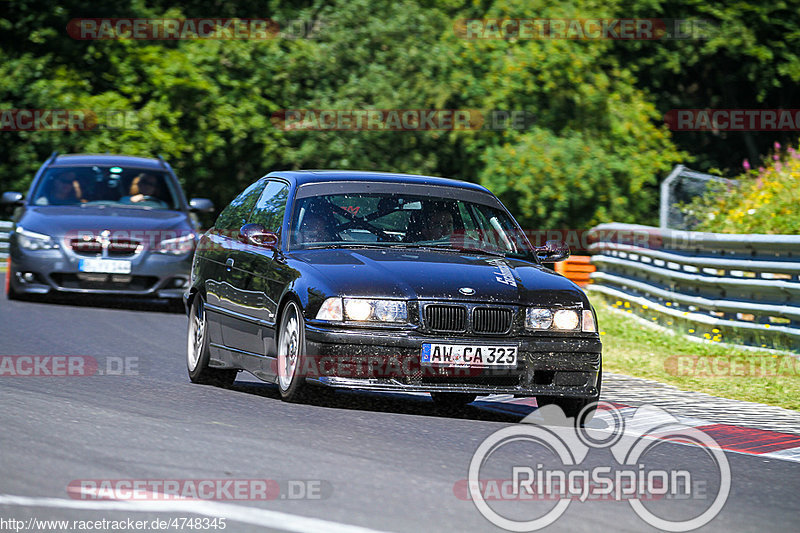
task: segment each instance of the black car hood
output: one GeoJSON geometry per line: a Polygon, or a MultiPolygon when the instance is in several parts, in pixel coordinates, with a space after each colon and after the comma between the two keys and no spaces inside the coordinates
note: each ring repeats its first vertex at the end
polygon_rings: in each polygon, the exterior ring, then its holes
{"type": "Polygon", "coordinates": [[[515,304],[588,304],[584,293],[572,282],[548,269],[527,261],[486,255],[421,250],[373,249],[323,249],[294,252],[292,256],[314,268],[326,284],[328,295],[387,297],[411,299],[482,301],[515,304]]]}
{"type": "Polygon", "coordinates": [[[86,230],[98,231],[133,230],[139,231],[191,229],[187,214],[179,211],[103,206],[35,206],[27,208],[18,224],[28,230],[55,236],[61,236],[71,232],[86,230]]]}

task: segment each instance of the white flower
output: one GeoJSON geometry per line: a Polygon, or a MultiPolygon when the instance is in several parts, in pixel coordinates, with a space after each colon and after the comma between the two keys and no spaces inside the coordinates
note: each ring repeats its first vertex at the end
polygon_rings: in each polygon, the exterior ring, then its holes
{"type": "Polygon", "coordinates": [[[756,211],[756,209],[752,208],[750,209],[746,212],[750,215],[754,214],[756,211]]]}
{"type": "Polygon", "coordinates": [[[708,215],[707,215],[710,220],[714,220],[715,218],[715,213],[708,213],[708,215]]]}

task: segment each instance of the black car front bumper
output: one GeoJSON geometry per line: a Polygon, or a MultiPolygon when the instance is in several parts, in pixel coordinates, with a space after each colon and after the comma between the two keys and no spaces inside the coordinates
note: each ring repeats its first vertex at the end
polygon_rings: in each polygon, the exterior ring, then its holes
{"type": "Polygon", "coordinates": [[[519,396],[545,396],[595,399],[599,397],[598,378],[601,367],[601,343],[597,334],[544,335],[517,337],[445,337],[421,334],[413,331],[388,331],[341,329],[306,325],[307,362],[304,369],[307,381],[338,388],[401,392],[460,392],[480,394],[513,394],[519,396]],[[423,366],[420,362],[423,343],[441,343],[487,345],[514,345],[518,347],[517,365],[513,368],[447,368],[423,366]]]}

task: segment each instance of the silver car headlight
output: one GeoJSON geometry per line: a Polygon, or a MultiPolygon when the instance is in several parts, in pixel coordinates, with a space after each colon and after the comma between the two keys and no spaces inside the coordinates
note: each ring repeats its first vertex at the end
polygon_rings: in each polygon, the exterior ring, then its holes
{"type": "Polygon", "coordinates": [[[44,250],[57,248],[57,245],[54,239],[48,235],[29,231],[19,226],[16,228],[17,242],[21,248],[31,251],[44,250]]]}
{"type": "Polygon", "coordinates": [[[193,250],[195,242],[195,236],[193,233],[184,236],[162,240],[160,243],[158,248],[153,251],[156,253],[175,255],[183,255],[193,250]]]}
{"type": "Polygon", "coordinates": [[[325,300],[317,314],[317,319],[331,321],[344,321],[394,323],[402,323],[407,322],[408,316],[407,305],[406,301],[356,298],[345,298],[333,297],[325,300]]]}

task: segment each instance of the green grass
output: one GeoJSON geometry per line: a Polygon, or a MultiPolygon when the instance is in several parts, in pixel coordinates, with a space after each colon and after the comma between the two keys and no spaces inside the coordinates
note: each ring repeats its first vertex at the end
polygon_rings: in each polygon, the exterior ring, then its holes
{"type": "Polygon", "coordinates": [[[702,392],[726,398],[757,402],[800,411],[800,360],[781,353],[734,348],[713,342],[695,342],[680,334],[671,334],[629,316],[622,310],[612,309],[596,298],[595,304],[603,345],[603,368],[610,372],[651,379],[676,386],[682,389],[702,392]]]}

